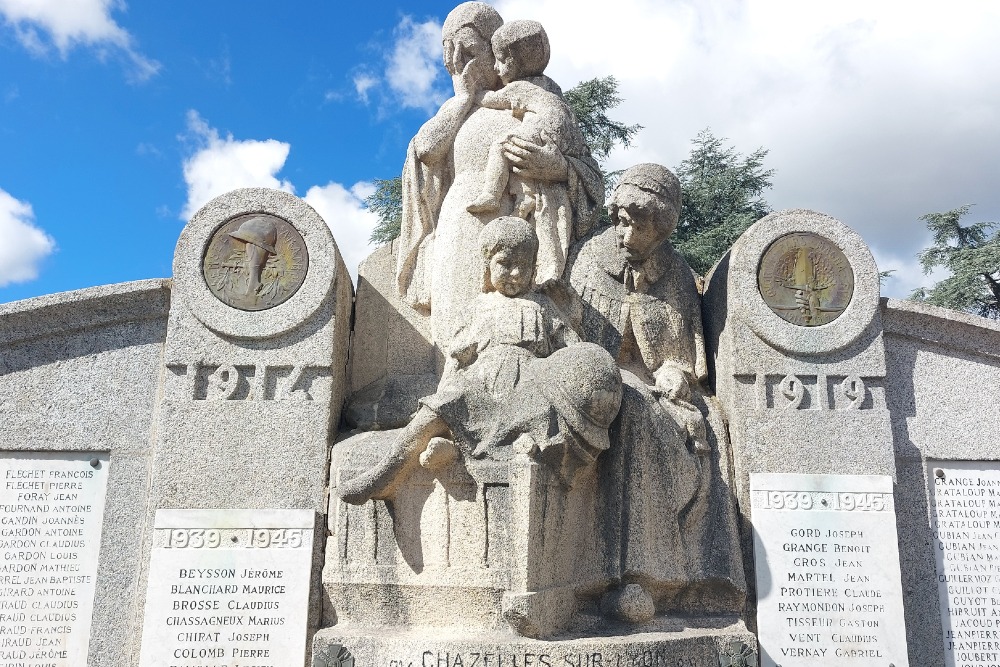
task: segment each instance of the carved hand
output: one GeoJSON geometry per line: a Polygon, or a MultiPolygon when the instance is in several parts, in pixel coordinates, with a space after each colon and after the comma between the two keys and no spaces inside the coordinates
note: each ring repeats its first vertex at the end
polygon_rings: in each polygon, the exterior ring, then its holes
{"type": "Polygon", "coordinates": [[[473,98],[484,89],[484,78],[480,69],[480,63],[481,61],[479,57],[473,57],[465,63],[463,68],[452,74],[453,85],[455,92],[455,96],[461,98],[473,98]]]}
{"type": "Polygon", "coordinates": [[[655,373],[655,386],[653,390],[654,394],[661,394],[665,396],[670,400],[686,400],[690,399],[691,393],[690,387],[684,373],[678,368],[669,364],[664,364],[655,373]]]}
{"type": "Polygon", "coordinates": [[[446,39],[443,43],[443,50],[444,62],[446,69],[453,77],[458,76],[467,68],[467,64],[474,59],[473,54],[470,54],[468,48],[460,40],[450,39],[446,39]]]}
{"type": "Polygon", "coordinates": [[[515,136],[510,137],[504,144],[504,155],[510,163],[514,172],[526,178],[555,182],[567,181],[568,177],[568,163],[564,156],[559,152],[551,138],[543,134],[544,143],[540,145],[528,140],[515,136]]]}

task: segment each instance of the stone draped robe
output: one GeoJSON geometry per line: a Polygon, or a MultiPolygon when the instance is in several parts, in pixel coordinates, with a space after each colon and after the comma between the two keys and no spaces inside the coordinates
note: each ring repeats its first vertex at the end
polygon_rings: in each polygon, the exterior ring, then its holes
{"type": "Polygon", "coordinates": [[[685,260],[666,241],[639,267],[628,266],[619,250],[615,228],[609,227],[580,242],[571,258],[570,281],[583,301],[582,328],[583,338],[607,349],[622,368],[624,392],[621,410],[611,429],[611,448],[600,461],[599,535],[606,577],[611,584],[636,582],[645,585],[661,611],[683,606],[710,611],[738,610],[745,590],[733,499],[719,471],[719,453],[725,445],[721,415],[700,386],[707,373],[700,301],[693,275],[685,260]],[[689,449],[686,429],[672,414],[667,398],[650,391],[657,371],[666,364],[683,372],[692,388],[692,401],[709,420],[710,441],[715,441],[712,454],[700,456],[689,449]]]}

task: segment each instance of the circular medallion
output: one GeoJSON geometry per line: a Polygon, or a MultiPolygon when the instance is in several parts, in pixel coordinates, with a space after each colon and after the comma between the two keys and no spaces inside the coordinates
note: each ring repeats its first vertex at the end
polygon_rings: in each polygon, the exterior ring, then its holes
{"type": "Polygon", "coordinates": [[[275,215],[257,213],[238,216],[226,221],[215,230],[206,248],[202,264],[204,279],[212,294],[228,306],[245,311],[258,311],[272,308],[291,298],[304,282],[308,271],[309,257],[303,237],[289,222],[275,215]]]}
{"type": "Polygon", "coordinates": [[[850,263],[841,249],[827,238],[811,232],[800,232],[783,235],[770,244],[761,258],[757,273],[758,289],[766,305],[783,320],[799,326],[814,327],[832,322],[844,312],[851,300],[854,290],[854,273],[850,263]]]}

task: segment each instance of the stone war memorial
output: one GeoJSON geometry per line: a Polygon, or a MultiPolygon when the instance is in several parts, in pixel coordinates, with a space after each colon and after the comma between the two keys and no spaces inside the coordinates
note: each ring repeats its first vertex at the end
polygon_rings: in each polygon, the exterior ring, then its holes
{"type": "Polygon", "coordinates": [[[254,187],[222,194],[195,214],[179,236],[171,278],[98,287],[0,305],[0,666],[13,667],[875,667],[1000,665],[1000,414],[997,409],[1000,326],[983,318],[881,297],[872,253],[849,224],[805,208],[772,213],[750,227],[702,281],[670,243],[681,207],[681,185],[669,168],[647,163],[627,168],[609,192],[558,85],[544,73],[551,53],[543,26],[531,20],[505,20],[486,4],[470,2],[455,7],[443,25],[444,62],[456,92],[409,142],[402,173],[402,234],[362,262],[356,291],[330,229],[338,228],[292,194],[254,187]]]}

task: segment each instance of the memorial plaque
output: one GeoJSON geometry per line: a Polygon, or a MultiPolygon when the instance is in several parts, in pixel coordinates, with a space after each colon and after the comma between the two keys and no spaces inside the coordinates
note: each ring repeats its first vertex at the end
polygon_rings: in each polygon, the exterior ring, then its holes
{"type": "Polygon", "coordinates": [[[307,510],[158,510],[155,519],[154,541],[149,572],[140,663],[141,667],[233,667],[251,665],[258,667],[284,667],[304,664],[313,542],[314,512],[307,510]]]}
{"type": "Polygon", "coordinates": [[[959,667],[1000,664],[1000,462],[975,462],[939,461],[929,463],[928,478],[930,485],[932,527],[936,541],[934,550],[937,556],[937,576],[946,666],[959,667]]]}
{"type": "Polygon", "coordinates": [[[3,452],[0,456],[3,484],[0,494],[0,550],[4,554],[0,566],[0,664],[30,667],[76,667],[87,664],[109,465],[108,453],[78,452],[3,452]]]}
{"type": "Polygon", "coordinates": [[[763,667],[829,666],[902,667],[908,665],[892,483],[889,476],[751,474],[751,495],[758,604],[758,636],[763,667]]]}
{"type": "Polygon", "coordinates": [[[758,271],[758,288],[768,307],[782,319],[799,326],[819,326],[833,321],[845,310],[854,293],[854,274],[850,263],[840,248],[827,238],[814,233],[800,232],[785,235],[773,242],[763,254],[758,271]]]}
{"type": "Polygon", "coordinates": [[[269,309],[286,301],[294,295],[304,282],[308,271],[308,252],[301,234],[286,220],[270,214],[251,214],[237,217],[221,225],[214,233],[205,252],[203,263],[203,274],[210,291],[225,304],[241,310],[253,311],[269,309]]]}

